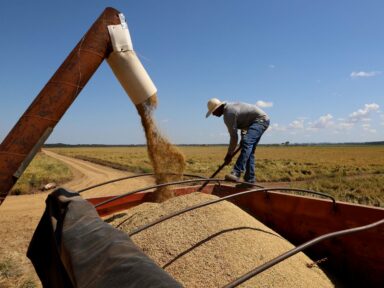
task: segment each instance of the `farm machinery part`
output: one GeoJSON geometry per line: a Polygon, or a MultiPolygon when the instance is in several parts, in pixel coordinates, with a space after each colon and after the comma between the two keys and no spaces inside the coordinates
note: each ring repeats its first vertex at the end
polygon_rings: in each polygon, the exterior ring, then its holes
{"type": "Polygon", "coordinates": [[[156,94],[157,90],[134,51],[127,24],[124,15],[113,8],[106,8],[74,48],[24,113],[0,145],[0,205],[23,172],[49,136],[62,117],[103,61],[105,58],[113,72],[135,105],[143,102],[148,98],[156,94]]]}
{"type": "MultiPolygon", "coordinates": [[[[107,8],[94,23],[28,108],[1,144],[0,149],[0,206],[10,190],[53,130],[56,125],[103,61],[107,59],[109,65],[134,104],[139,104],[156,94],[156,88],[134,52],[127,25],[122,14],[112,8],[107,8]]],[[[161,184],[162,186],[198,183],[203,181],[203,185],[199,190],[206,193],[219,193],[221,198],[200,205],[210,205],[222,200],[229,200],[275,230],[293,243],[304,243],[298,249],[303,249],[320,241],[325,242],[314,251],[319,254],[326,252],[332,262],[339,266],[346,263],[349,272],[364,275],[367,280],[379,282],[384,270],[384,261],[382,245],[384,237],[382,226],[384,209],[344,203],[337,203],[331,196],[331,201],[298,196],[288,195],[282,192],[295,189],[281,188],[257,189],[242,191],[234,187],[221,185],[222,180],[213,178],[222,167],[210,179],[203,178],[161,184]],[[362,231],[359,237],[344,236],[334,242],[325,239],[351,233],[359,232],[362,228],[370,231],[362,231]],[[207,182],[218,182],[218,185],[205,186],[207,182]],[[345,231],[346,225],[350,228],[345,231]]],[[[87,199],[95,208],[99,215],[107,215],[143,203],[147,192],[141,189],[113,197],[87,199]]],[[[249,273],[258,273],[297,251],[293,250],[261,267],[249,273]]],[[[174,190],[177,196],[197,191],[197,187],[183,187],[174,190]]],[[[315,191],[296,190],[300,192],[321,195],[315,191]]],[[[200,207],[195,206],[176,213],[183,213],[200,207]]],[[[164,221],[175,215],[168,215],[156,221],[164,221]]],[[[154,189],[161,186],[157,185],[145,189],[154,189]]],[[[147,225],[157,225],[154,222],[147,225]]],[[[159,277],[165,276],[159,272],[159,277]]]]}
{"type": "MultiPolygon", "coordinates": [[[[271,227],[278,233],[298,246],[281,254],[228,283],[226,287],[236,287],[245,281],[302,251],[307,250],[315,257],[328,258],[326,265],[332,271],[337,271],[338,275],[353,275],[353,280],[360,284],[364,283],[373,287],[379,287],[382,282],[383,260],[383,252],[381,248],[383,239],[384,209],[338,202],[330,195],[320,192],[310,190],[290,188],[261,188],[242,191],[235,187],[221,184],[225,179],[211,179],[193,175],[188,175],[191,179],[160,184],[146,187],[124,193],[120,195],[86,199],[96,210],[101,217],[105,216],[118,215],[122,211],[146,202],[146,196],[159,187],[168,186],[177,186],[173,190],[176,196],[192,193],[197,191],[199,187],[198,182],[214,182],[218,184],[206,186],[203,193],[214,194],[219,198],[192,205],[162,216],[132,230],[127,234],[129,239],[134,235],[170,219],[197,209],[224,201],[229,201],[246,211],[260,221],[271,227]],[[316,198],[287,194],[285,192],[297,192],[329,198],[325,200],[316,198]]],[[[153,176],[150,173],[112,180],[92,186],[98,187],[115,182],[138,177],[153,176]]],[[[339,281],[352,281],[342,278],[335,278],[339,281]]],[[[116,228],[127,220],[122,220],[116,228]]]]}

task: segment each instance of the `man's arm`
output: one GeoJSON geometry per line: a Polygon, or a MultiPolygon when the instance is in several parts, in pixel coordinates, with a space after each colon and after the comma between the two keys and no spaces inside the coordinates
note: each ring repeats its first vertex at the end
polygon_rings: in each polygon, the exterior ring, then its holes
{"type": "Polygon", "coordinates": [[[225,158],[225,163],[229,163],[231,159],[237,145],[238,139],[237,125],[236,116],[235,114],[231,114],[224,118],[224,121],[228,129],[229,134],[230,136],[230,140],[226,157],[225,158]]]}

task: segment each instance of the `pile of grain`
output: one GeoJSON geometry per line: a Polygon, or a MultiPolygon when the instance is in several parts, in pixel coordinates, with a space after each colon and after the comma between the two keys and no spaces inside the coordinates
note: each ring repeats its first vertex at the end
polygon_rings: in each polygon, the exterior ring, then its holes
{"type": "MultiPolygon", "coordinates": [[[[157,105],[157,95],[155,94],[149,98],[143,103],[136,105],[136,107],[141,118],[142,125],[145,131],[148,153],[155,173],[156,183],[159,184],[180,180],[185,168],[185,160],[183,154],[164,137],[161,134],[157,127],[153,117],[153,112],[157,105]]],[[[152,200],[156,202],[162,202],[174,196],[170,186],[165,186],[158,189],[152,194],[153,198],[152,200]]]]}
{"type": "MultiPolygon", "coordinates": [[[[131,237],[135,243],[161,267],[186,287],[221,287],[249,271],[275,257],[295,247],[273,231],[233,204],[224,201],[191,211],[167,220],[137,234],[131,237]]],[[[333,285],[321,270],[317,267],[309,268],[305,265],[313,262],[301,252],[265,271],[244,283],[242,287],[332,287],[333,285]]],[[[129,232],[162,216],[195,204],[208,201],[217,197],[201,193],[193,193],[188,195],[176,197],[162,203],[145,203],[134,208],[124,211],[124,216],[110,223],[118,227],[124,231],[129,232]]]]}

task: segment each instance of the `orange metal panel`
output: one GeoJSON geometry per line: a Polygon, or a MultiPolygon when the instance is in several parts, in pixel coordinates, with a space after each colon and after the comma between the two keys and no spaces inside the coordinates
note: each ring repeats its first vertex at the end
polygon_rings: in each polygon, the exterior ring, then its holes
{"type": "MultiPolygon", "coordinates": [[[[296,245],[301,244],[324,234],[365,225],[384,219],[384,209],[374,207],[338,202],[334,208],[332,201],[274,192],[263,192],[243,196],[232,200],[233,203],[240,207],[296,245]]],[[[345,275],[349,282],[363,284],[367,287],[380,287],[384,282],[384,227],[381,226],[354,234],[328,240],[319,243],[306,251],[316,259],[328,258],[323,265],[339,277],[345,275]]],[[[216,187],[213,193],[222,196],[239,191],[229,187],[216,187]]]]}
{"type": "MultiPolygon", "coordinates": [[[[123,210],[125,210],[138,205],[144,202],[144,198],[149,193],[136,193],[138,194],[133,194],[101,206],[97,208],[97,212],[101,217],[113,214],[123,210]]],[[[105,197],[100,197],[96,198],[88,199],[87,200],[94,205],[96,205],[100,203],[113,198],[115,196],[109,196],[105,197]]]]}

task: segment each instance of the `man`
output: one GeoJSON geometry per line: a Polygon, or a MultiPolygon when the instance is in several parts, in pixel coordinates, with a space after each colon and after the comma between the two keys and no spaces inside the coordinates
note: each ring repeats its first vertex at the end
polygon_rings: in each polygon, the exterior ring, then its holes
{"type": "Polygon", "coordinates": [[[270,122],[267,114],[259,108],[257,106],[245,103],[230,103],[222,102],[216,98],[212,98],[207,102],[208,110],[206,117],[208,117],[212,114],[218,117],[224,115],[223,119],[228,129],[230,136],[230,141],[227,153],[224,160],[225,165],[229,164],[233,156],[238,140],[238,130],[246,130],[246,132],[242,139],[241,146],[241,152],[233,168],[231,173],[225,176],[225,180],[240,181],[241,173],[245,172],[244,177],[244,181],[248,183],[248,187],[252,187],[256,180],[255,177],[255,159],[254,155],[256,147],[261,137],[268,127],[270,122]]]}

